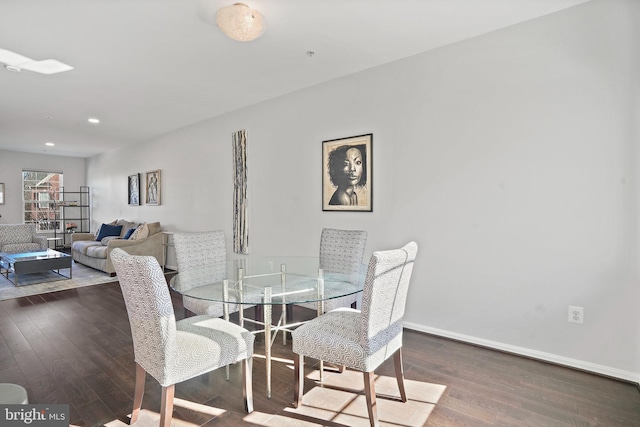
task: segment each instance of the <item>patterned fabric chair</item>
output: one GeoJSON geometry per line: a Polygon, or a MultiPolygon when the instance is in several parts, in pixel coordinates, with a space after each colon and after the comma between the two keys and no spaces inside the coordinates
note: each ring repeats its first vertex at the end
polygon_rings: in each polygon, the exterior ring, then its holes
{"type": "Polygon", "coordinates": [[[169,427],[171,423],[175,384],[242,360],[243,389],[245,408],[248,413],[253,411],[252,379],[252,363],[254,336],[247,330],[224,320],[208,316],[194,316],[176,322],[168,287],[163,273],[156,259],[151,256],[133,256],[118,248],[113,250],[112,256],[126,306],[131,328],[136,366],[136,376],[133,411],[131,417],[131,425],[136,422],[141,408],[146,372],[156,379],[162,387],[160,427],[169,427]]]}
{"type": "MultiPolygon", "coordinates": [[[[364,255],[367,238],[367,232],[362,230],[347,230],[324,228],[321,233],[319,257],[319,267],[325,272],[331,272],[344,274],[348,274],[352,277],[351,281],[355,283],[360,276],[360,271],[364,255]]],[[[357,294],[324,301],[324,311],[327,312],[342,307],[349,307],[356,308],[357,294]]],[[[299,305],[313,310],[317,310],[317,304],[315,303],[304,303],[299,305]]]]}
{"type": "Polygon", "coordinates": [[[38,251],[47,251],[47,241],[45,236],[37,236],[35,224],[4,224],[0,226],[0,252],[14,253],[38,251]]]}
{"type": "MultiPolygon", "coordinates": [[[[173,237],[179,274],[177,278],[189,276],[189,280],[175,282],[178,290],[182,292],[195,287],[221,281],[227,278],[227,261],[224,231],[209,231],[207,232],[175,233],[173,237]],[[186,282],[190,283],[188,288],[183,284],[186,282]]],[[[223,304],[194,298],[187,296],[183,296],[183,306],[192,313],[217,317],[223,317],[223,304]]],[[[229,314],[238,311],[238,306],[229,304],[229,314]]]]}
{"type": "Polygon", "coordinates": [[[402,361],[402,343],[403,319],[409,283],[417,251],[417,243],[411,242],[402,248],[394,250],[374,252],[369,263],[362,300],[362,311],[346,308],[341,308],[324,314],[301,326],[292,333],[293,342],[295,382],[294,391],[294,405],[299,408],[302,400],[304,379],[304,356],[341,365],[364,373],[365,392],[371,426],[378,426],[374,380],[374,370],[393,354],[397,381],[403,403],[407,400],[404,384],[402,361]]]}

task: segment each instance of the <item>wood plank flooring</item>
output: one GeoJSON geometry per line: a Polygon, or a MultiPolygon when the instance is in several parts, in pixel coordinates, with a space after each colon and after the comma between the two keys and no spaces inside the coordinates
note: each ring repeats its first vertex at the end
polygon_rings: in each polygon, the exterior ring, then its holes
{"type": "MultiPolygon", "coordinates": [[[[636,385],[412,331],[406,331],[404,338],[404,364],[409,402],[403,403],[392,398],[398,395],[391,363],[385,363],[377,373],[376,390],[390,398],[377,398],[381,426],[553,426],[601,426],[624,427],[640,426],[640,393],[636,385]]],[[[0,302],[0,382],[16,382],[26,387],[31,403],[62,403],[70,405],[71,426],[121,426],[127,424],[132,405],[134,382],[133,350],[128,320],[119,285],[112,283],[0,302]]],[[[273,398],[265,398],[263,342],[256,342],[254,365],[254,413],[243,412],[240,366],[232,366],[230,381],[225,380],[224,369],[180,384],[176,388],[174,426],[368,426],[361,373],[351,372],[325,374],[325,387],[317,386],[317,366],[306,366],[305,394],[301,408],[293,409],[293,376],[290,345],[282,346],[279,336],[274,347],[273,398]]],[[[148,375],[139,426],[157,425],[161,387],[148,375]]],[[[174,296],[177,318],[184,317],[179,298],[174,296]]]]}

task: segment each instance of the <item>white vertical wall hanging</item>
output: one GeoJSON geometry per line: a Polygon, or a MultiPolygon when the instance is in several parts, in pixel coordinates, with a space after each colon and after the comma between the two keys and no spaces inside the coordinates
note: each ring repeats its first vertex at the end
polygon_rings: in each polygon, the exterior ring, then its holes
{"type": "Polygon", "coordinates": [[[243,254],[248,254],[248,232],[247,209],[247,165],[246,130],[240,130],[233,133],[233,154],[234,166],[233,170],[234,176],[234,201],[233,246],[234,253],[243,254]]]}

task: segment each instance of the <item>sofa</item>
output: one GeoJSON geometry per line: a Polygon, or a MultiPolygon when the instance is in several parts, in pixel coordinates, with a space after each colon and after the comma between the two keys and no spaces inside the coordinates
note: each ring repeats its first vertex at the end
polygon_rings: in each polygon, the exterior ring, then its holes
{"type": "Polygon", "coordinates": [[[110,255],[114,248],[120,248],[132,255],[142,255],[155,257],[160,265],[164,267],[165,243],[165,237],[158,222],[152,223],[135,223],[122,219],[106,224],[102,224],[96,233],[76,233],[72,234],[71,254],[74,261],[115,276],[115,270],[110,255]]]}
{"type": "Polygon", "coordinates": [[[47,241],[45,236],[38,236],[36,232],[35,224],[2,224],[0,227],[0,252],[14,253],[40,251],[47,251],[47,241]]]}

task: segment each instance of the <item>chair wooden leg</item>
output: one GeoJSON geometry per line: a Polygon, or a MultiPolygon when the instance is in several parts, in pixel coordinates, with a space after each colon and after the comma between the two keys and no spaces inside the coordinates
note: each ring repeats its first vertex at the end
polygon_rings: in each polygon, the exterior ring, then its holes
{"type": "Polygon", "coordinates": [[[244,382],[243,387],[243,397],[245,405],[245,409],[247,413],[253,412],[253,402],[252,379],[252,357],[249,357],[242,362],[242,374],[244,382]]]}
{"type": "Polygon", "coordinates": [[[377,414],[376,398],[375,391],[374,376],[374,372],[363,372],[364,377],[365,393],[368,411],[370,422],[370,427],[377,427],[379,426],[377,414]]]}
{"type": "Polygon", "coordinates": [[[145,385],[146,372],[140,365],[136,363],[135,384],[134,401],[130,424],[134,424],[137,420],[140,412],[144,391],[145,385]]]}
{"type": "Polygon", "coordinates": [[[395,373],[398,386],[402,402],[407,402],[407,397],[404,384],[403,368],[402,353],[401,347],[394,355],[394,361],[395,373]]]}
{"type": "Polygon", "coordinates": [[[299,409],[304,391],[304,356],[300,354],[294,354],[294,374],[295,378],[294,383],[294,406],[299,409]]]}
{"type": "Polygon", "coordinates": [[[160,427],[170,427],[172,418],[174,396],[175,390],[175,385],[169,385],[171,386],[162,387],[161,405],[160,414],[160,427]]]}

